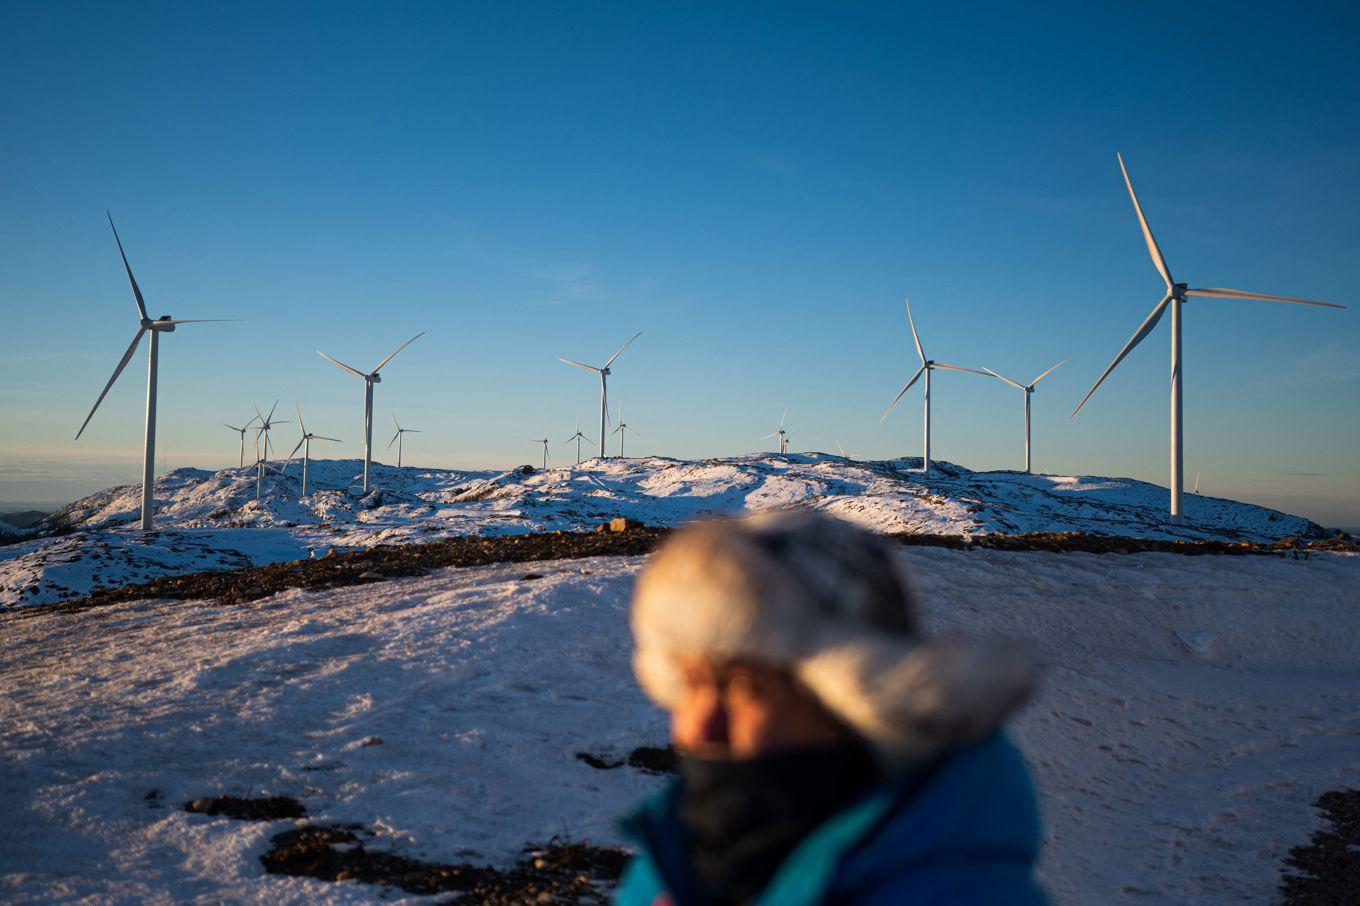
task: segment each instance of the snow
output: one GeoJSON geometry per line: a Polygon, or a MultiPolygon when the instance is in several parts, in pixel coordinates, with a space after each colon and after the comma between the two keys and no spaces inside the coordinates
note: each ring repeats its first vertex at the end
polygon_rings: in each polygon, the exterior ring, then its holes
{"type": "MultiPolygon", "coordinates": [[[[297,796],[315,821],[356,821],[376,830],[376,846],[419,857],[509,864],[524,844],[562,833],[602,843],[616,842],[613,819],[662,781],[630,770],[595,771],[573,757],[578,750],[615,755],[665,740],[665,718],[643,698],[630,674],[626,603],[643,558],[599,558],[532,564],[533,581],[524,565],[443,570],[421,577],[320,592],[287,591],[248,606],[144,600],[72,614],[30,608],[1,616],[0,701],[0,899],[17,902],[191,900],[273,903],[402,901],[379,888],[264,875],[257,856],[287,821],[255,823],[185,813],[183,802],[217,793],[297,796]]],[[[1280,859],[1315,825],[1310,803],[1321,792],[1352,783],[1360,764],[1360,556],[1332,553],[1296,558],[1018,553],[912,548],[901,553],[918,578],[933,630],[1023,637],[1047,667],[1043,690],[1012,727],[1038,780],[1047,831],[1041,877],[1057,903],[1266,901],[1272,898],[1280,859]]]]}
{"type": "Polygon", "coordinates": [[[263,497],[256,499],[255,469],[176,470],[156,480],[158,532],[146,537],[132,525],[140,510],[140,485],[109,489],[70,505],[56,516],[75,533],[0,547],[0,608],[57,601],[164,575],[294,559],[328,551],[450,537],[588,528],[619,515],[653,525],[671,525],[704,515],[737,513],[795,504],[818,508],[877,531],[976,535],[996,532],[1071,531],[1171,539],[1275,540],[1288,535],[1311,536],[1321,530],[1306,519],[1243,503],[1196,495],[1185,497],[1186,525],[1166,523],[1167,491],[1132,479],[1036,475],[1013,472],[978,472],[937,461],[929,478],[919,473],[919,460],[858,461],[822,454],[769,454],[696,461],[661,458],[590,460],[578,466],[538,470],[526,467],[501,473],[374,466],[375,492],[364,498],[357,493],[363,463],[353,460],[312,462],[308,497],[299,500],[300,470],[295,463],[283,477],[268,472],[263,497]]]}

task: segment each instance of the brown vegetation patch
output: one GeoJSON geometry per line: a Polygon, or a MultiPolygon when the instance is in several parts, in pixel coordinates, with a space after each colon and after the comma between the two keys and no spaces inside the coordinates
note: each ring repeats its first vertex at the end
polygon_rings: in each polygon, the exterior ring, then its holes
{"type": "Polygon", "coordinates": [[[577,752],[575,756],[578,760],[597,770],[613,770],[626,765],[651,774],[671,774],[678,773],[678,757],[673,747],[655,747],[643,746],[635,749],[624,759],[614,759],[585,752],[577,752]]]}
{"type": "MultiPolygon", "coordinates": [[[[16,613],[29,615],[56,610],[77,610],[143,599],[214,600],[227,604],[244,604],[293,588],[320,590],[422,575],[434,569],[605,556],[624,556],[650,553],[670,530],[630,522],[613,531],[606,522],[598,532],[553,532],[489,537],[467,536],[431,542],[381,546],[311,559],[163,577],[148,582],[94,591],[88,596],[64,602],[18,608],[16,613]]],[[[1157,552],[1187,555],[1213,555],[1272,554],[1306,559],[1314,551],[1360,552],[1360,544],[1348,535],[1310,542],[1291,537],[1272,543],[1241,541],[1171,541],[1064,532],[1050,533],[995,534],[978,536],[899,533],[888,536],[905,545],[970,550],[974,549],[1121,554],[1157,552]]],[[[540,574],[528,573],[522,578],[533,581],[540,574]]]]}
{"type": "Polygon", "coordinates": [[[186,811],[214,816],[222,816],[244,820],[270,820],[300,818],[306,815],[304,807],[295,798],[284,796],[253,798],[230,796],[214,796],[195,799],[184,806],[186,811]]]}
{"type": "Polygon", "coordinates": [[[1360,789],[1326,792],[1315,803],[1325,821],[1325,826],[1312,834],[1308,844],[1293,848],[1286,860],[1279,889],[1284,903],[1290,906],[1331,906],[1335,904],[1360,903],[1360,789]]]}
{"type": "Polygon", "coordinates": [[[416,895],[459,893],[456,903],[495,906],[530,903],[606,904],[610,889],[617,882],[629,857],[622,849],[594,847],[584,843],[553,840],[543,847],[527,847],[523,858],[509,870],[466,863],[448,864],[422,861],[366,848],[354,831],[362,828],[310,825],[276,834],[261,861],[267,872],[332,881],[349,881],[395,887],[416,895]]]}

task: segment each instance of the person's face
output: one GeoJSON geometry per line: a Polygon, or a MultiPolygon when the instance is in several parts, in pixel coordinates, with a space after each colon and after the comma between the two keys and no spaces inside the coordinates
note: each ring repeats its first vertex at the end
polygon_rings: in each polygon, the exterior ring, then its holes
{"type": "Polygon", "coordinates": [[[682,693],[671,714],[672,742],[679,752],[704,758],[744,760],[789,749],[832,745],[850,738],[850,732],[785,670],[748,662],[716,663],[702,657],[682,657],[676,662],[682,676],[682,693]]]}

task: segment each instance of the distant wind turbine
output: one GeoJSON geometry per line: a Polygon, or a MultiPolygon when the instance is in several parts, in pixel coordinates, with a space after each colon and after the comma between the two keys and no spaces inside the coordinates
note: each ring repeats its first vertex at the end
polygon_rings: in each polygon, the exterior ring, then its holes
{"type": "Polygon", "coordinates": [[[579,415],[576,422],[576,432],[564,442],[563,446],[569,444],[574,440],[577,446],[576,457],[576,465],[581,464],[581,440],[592,443],[594,442],[587,437],[580,431],[579,420],[579,415]]]}
{"type": "Polygon", "coordinates": [[[1166,286],[1166,293],[1081,401],[1071,417],[1076,415],[1118,364],[1145,338],[1150,334],[1170,305],[1172,318],[1171,337],[1171,365],[1170,522],[1182,523],[1183,468],[1182,349],[1181,305],[1190,297],[1196,296],[1209,298],[1275,301],[1340,309],[1344,306],[1292,297],[1278,296],[1225,288],[1188,288],[1187,284],[1175,282],[1144,215],[1121,155],[1116,155],[1150,256],[1166,286]]]}
{"type": "Polygon", "coordinates": [[[780,445],[780,454],[787,454],[787,449],[788,437],[784,427],[785,422],[788,412],[788,407],[786,407],[782,415],[777,430],[760,438],[767,439],[778,437],[780,445]]]}
{"type": "Polygon", "coordinates": [[[619,419],[618,424],[613,433],[619,435],[620,446],[619,457],[624,459],[624,437],[626,433],[631,433],[637,436],[643,436],[633,429],[624,422],[620,403],[619,410],[619,419]]]}
{"type": "Polygon", "coordinates": [[[542,468],[545,472],[546,470],[549,458],[549,454],[548,449],[549,441],[547,437],[540,439],[530,439],[529,442],[543,445],[543,463],[542,468]]]}
{"type": "Polygon", "coordinates": [[[364,423],[365,455],[363,477],[363,493],[367,494],[370,489],[370,475],[372,459],[372,419],[373,385],[381,381],[380,370],[401,351],[423,335],[423,331],[398,347],[368,373],[363,373],[318,350],[317,354],[346,371],[365,381],[364,423]]]}
{"type": "Polygon", "coordinates": [[[300,428],[302,435],[300,440],[290,453],[288,458],[283,467],[284,472],[299,448],[303,449],[303,470],[300,497],[306,497],[308,484],[308,470],[310,455],[310,441],[315,440],[334,442],[342,442],[338,439],[315,434],[307,431],[300,410],[300,403],[295,401],[296,411],[300,428]]]}
{"type": "Polygon", "coordinates": [[[1198,470],[1194,480],[1193,493],[1197,495],[1199,494],[1199,485],[1200,473],[1198,470]]]}
{"type": "Polygon", "coordinates": [[[179,324],[219,322],[223,319],[175,320],[166,315],[156,320],[149,319],[141,291],[134,277],[110,215],[106,212],[129,280],[139,320],[139,328],[119,363],[75,436],[78,440],[106,395],[135,353],[143,333],[149,333],[148,375],[142,484],[141,527],[143,531],[151,531],[154,526],[154,476],[159,334],[173,332],[179,324]]]}
{"type": "Polygon", "coordinates": [[[1024,392],[1025,434],[1025,470],[1027,474],[1032,473],[1031,420],[1031,398],[1036,385],[1043,379],[1063,364],[1070,360],[1070,356],[1061,360],[1035,378],[1028,385],[1023,385],[988,368],[982,369],[1002,381],[1024,392]]]}
{"type": "Polygon", "coordinates": [[[402,428],[393,412],[393,420],[397,430],[387,448],[390,449],[393,443],[396,443],[398,448],[398,461],[397,466],[401,469],[402,461],[402,441],[404,433],[423,433],[418,429],[402,428]]]}
{"type": "Polygon", "coordinates": [[[916,350],[922,363],[920,368],[907,383],[880,418],[880,425],[899,401],[924,373],[925,378],[924,387],[924,425],[923,468],[924,474],[929,474],[931,462],[931,373],[936,369],[983,375],[985,372],[927,359],[915,325],[908,300],[905,300],[910,325],[916,350]]]}
{"type": "Polygon", "coordinates": [[[273,416],[278,404],[277,399],[268,416],[261,414],[257,406],[257,416],[261,425],[257,427],[256,446],[257,460],[256,464],[257,474],[257,499],[262,496],[263,476],[268,466],[268,457],[272,447],[272,443],[269,438],[269,431],[278,424],[286,424],[286,421],[274,421],[273,416]]]}
{"type": "Polygon", "coordinates": [[[239,433],[240,437],[240,460],[238,468],[243,468],[244,464],[244,436],[256,420],[255,416],[243,426],[239,428],[225,423],[223,425],[231,430],[239,433]]]}
{"type": "Polygon", "coordinates": [[[603,366],[599,367],[592,366],[563,358],[558,359],[567,364],[598,374],[601,382],[600,449],[600,457],[605,458],[606,427],[608,418],[607,377],[612,373],[610,367],[623,351],[642,334],[640,330],[614,353],[603,366]]]}

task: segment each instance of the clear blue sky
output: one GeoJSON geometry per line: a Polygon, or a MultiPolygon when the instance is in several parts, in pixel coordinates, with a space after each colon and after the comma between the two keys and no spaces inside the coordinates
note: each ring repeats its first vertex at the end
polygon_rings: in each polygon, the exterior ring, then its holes
{"type": "MultiPolygon", "coordinates": [[[[162,342],[161,437],[168,466],[234,464],[237,439],[223,427],[278,399],[301,399],[310,428],[346,439],[337,454],[359,456],[362,385],[314,355],[317,347],[365,369],[419,329],[429,332],[386,369],[375,403],[380,428],[394,410],[414,428],[408,463],[485,468],[534,461],[533,435],[565,440],[578,413],[593,432],[597,385],[556,357],[601,360],[637,329],[647,332],[619,361],[612,389],[642,436],[630,451],[692,457],[756,451],[787,404],[793,448],[880,457],[920,452],[917,392],[880,427],[877,417],[916,367],[901,298],[910,294],[930,355],[1027,379],[1064,355],[1074,356],[1035,395],[1036,466],[1048,472],[1129,475],[1166,483],[1168,321],[1125,362],[1074,422],[1069,412],[1161,295],[1113,156],[1121,149],[1177,279],[1342,302],[1346,313],[1267,303],[1198,301],[1185,309],[1187,472],[1209,493],[1250,499],[1340,525],[1360,525],[1360,14],[1349,4],[1037,5],[504,3],[126,4],[6,3],[0,37],[0,500],[50,502],[137,477],[145,388],[145,354],[129,367],[78,444],[71,438],[135,329],[131,300],[103,210],[112,210],[153,316],[240,318],[239,324],[187,326],[162,342]]],[[[1021,395],[998,381],[946,373],[936,380],[935,455],[976,469],[1021,466],[1021,395]]]]}

